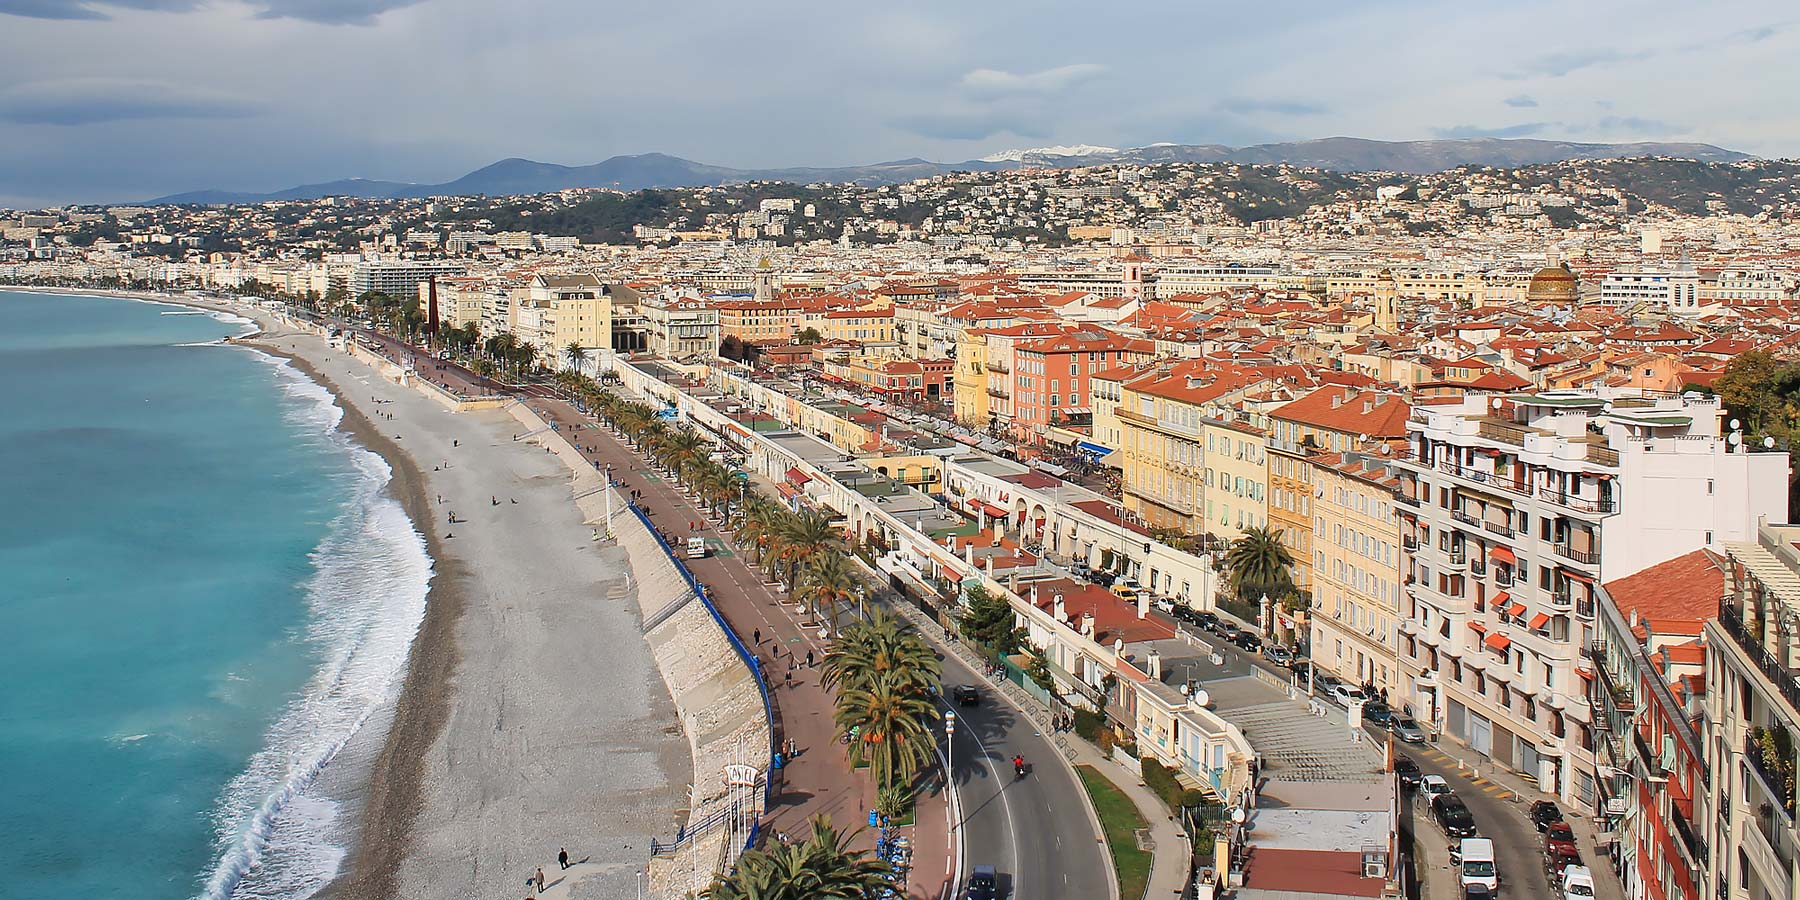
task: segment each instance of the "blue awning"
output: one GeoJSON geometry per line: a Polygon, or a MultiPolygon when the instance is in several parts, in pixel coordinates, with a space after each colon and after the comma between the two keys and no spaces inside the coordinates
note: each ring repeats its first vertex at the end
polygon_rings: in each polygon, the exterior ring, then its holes
{"type": "Polygon", "coordinates": [[[1093,455],[1097,457],[1102,457],[1114,451],[1110,448],[1084,441],[1079,441],[1076,445],[1077,449],[1093,455]]]}

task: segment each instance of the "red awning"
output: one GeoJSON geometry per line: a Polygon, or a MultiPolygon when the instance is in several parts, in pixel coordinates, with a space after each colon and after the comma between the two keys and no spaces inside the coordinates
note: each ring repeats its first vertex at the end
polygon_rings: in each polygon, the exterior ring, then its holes
{"type": "Polygon", "coordinates": [[[1535,631],[1541,629],[1550,619],[1550,615],[1543,613],[1539,613],[1532,618],[1528,625],[1529,629],[1535,631]]]}
{"type": "Polygon", "coordinates": [[[1488,635],[1484,643],[1489,647],[1498,650],[1504,650],[1510,646],[1511,640],[1504,635],[1496,633],[1497,634],[1488,635]]]}
{"type": "Polygon", "coordinates": [[[1507,609],[1505,614],[1510,617],[1520,617],[1526,610],[1526,606],[1521,603],[1516,603],[1507,609]]]}
{"type": "Polygon", "coordinates": [[[1587,584],[1593,584],[1593,579],[1585,574],[1566,569],[1562,571],[1569,579],[1587,584]]]}
{"type": "Polygon", "coordinates": [[[1595,677],[1594,671],[1588,669],[1576,668],[1576,674],[1585,680],[1592,681],[1595,677]]]}
{"type": "Polygon", "coordinates": [[[1510,599],[1510,593],[1503,591],[1494,595],[1490,602],[1497,608],[1510,599]]]}
{"type": "Polygon", "coordinates": [[[1005,518],[1009,514],[1006,510],[989,503],[981,503],[981,508],[989,517],[996,518],[1005,518]]]}
{"type": "Polygon", "coordinates": [[[797,485],[804,485],[812,479],[795,467],[790,467],[786,473],[787,479],[797,485]]]}
{"type": "Polygon", "coordinates": [[[1479,633],[1486,633],[1486,627],[1482,623],[1476,622],[1469,622],[1468,624],[1471,629],[1479,633]]]}
{"type": "Polygon", "coordinates": [[[1505,547],[1497,545],[1490,550],[1490,558],[1497,562],[1511,566],[1516,564],[1516,557],[1513,552],[1505,547]]]}

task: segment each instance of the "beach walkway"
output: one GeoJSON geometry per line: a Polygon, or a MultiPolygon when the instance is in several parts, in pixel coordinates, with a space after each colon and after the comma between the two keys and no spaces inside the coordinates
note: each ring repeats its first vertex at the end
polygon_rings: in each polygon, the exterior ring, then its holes
{"type": "MultiPolygon", "coordinates": [[[[875,799],[873,784],[849,768],[845,749],[836,739],[833,696],[819,684],[819,669],[806,666],[808,654],[821,663],[828,644],[816,630],[801,627],[797,605],[790,603],[736,552],[731,537],[715,526],[677,486],[649,469],[648,463],[605,428],[561,400],[531,400],[529,406],[581,451],[589,462],[611,467],[622,492],[637,490],[653,524],[668,535],[672,544],[696,534],[705,538],[714,552],[705,559],[683,560],[708,589],[714,603],[746,645],[753,644],[771,678],[779,741],[795,741],[800,753],[775,776],[773,794],[763,827],[768,835],[796,837],[806,834],[810,818],[826,814],[839,829],[865,828],[875,799]]],[[[914,863],[907,896],[918,898],[943,898],[954,889],[946,796],[939,792],[919,798],[915,826],[906,828],[914,844],[914,863]]],[[[876,835],[865,829],[856,839],[857,846],[872,848],[876,835]]]]}

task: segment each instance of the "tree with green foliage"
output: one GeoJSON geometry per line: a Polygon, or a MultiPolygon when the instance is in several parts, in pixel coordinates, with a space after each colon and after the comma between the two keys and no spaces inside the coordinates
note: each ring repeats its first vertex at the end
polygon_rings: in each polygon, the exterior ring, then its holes
{"type": "Polygon", "coordinates": [[[1257,601],[1262,594],[1280,598],[1293,590],[1291,567],[1294,561],[1281,539],[1282,530],[1263,526],[1249,529],[1226,550],[1224,561],[1230,585],[1238,599],[1245,602],[1257,601]]]}
{"type": "Polygon", "coordinates": [[[1015,652],[1024,641],[1025,629],[1019,625],[1008,600],[1003,596],[992,594],[979,584],[969,588],[965,607],[960,620],[963,633],[978,643],[991,647],[999,654],[1005,655],[1015,652]]]}
{"type": "Polygon", "coordinates": [[[1714,390],[1731,415],[1742,422],[1746,440],[1754,446],[1765,436],[1775,437],[1779,441],[1789,441],[1800,425],[1800,366],[1784,363],[1767,350],[1753,350],[1734,357],[1714,384],[1714,390]]]}
{"type": "Polygon", "coordinates": [[[809,326],[798,331],[795,336],[794,343],[801,345],[811,345],[823,342],[823,336],[816,328],[809,326]]]}
{"type": "Polygon", "coordinates": [[[775,841],[765,848],[749,850],[740,856],[731,872],[720,875],[714,884],[699,894],[702,900],[874,900],[887,894],[892,867],[866,850],[851,849],[854,833],[842,834],[831,825],[829,817],[814,817],[811,834],[798,841],[775,841]]]}

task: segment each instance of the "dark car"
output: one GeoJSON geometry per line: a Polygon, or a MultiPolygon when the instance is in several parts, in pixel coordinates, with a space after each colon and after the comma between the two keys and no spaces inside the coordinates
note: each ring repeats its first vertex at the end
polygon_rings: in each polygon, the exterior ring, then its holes
{"type": "Polygon", "coordinates": [[[1567,854],[1572,855],[1577,853],[1574,835],[1570,826],[1565,822],[1555,822],[1548,825],[1544,832],[1546,854],[1567,854]]]}
{"type": "Polygon", "coordinates": [[[1238,646],[1246,651],[1255,652],[1259,651],[1262,645],[1262,639],[1251,631],[1241,631],[1231,640],[1238,646]]]}
{"type": "Polygon", "coordinates": [[[1396,755],[1394,763],[1394,770],[1402,788],[1410,790],[1417,787],[1422,776],[1420,768],[1416,762],[1410,758],[1402,755],[1396,755]]]}
{"type": "Polygon", "coordinates": [[[1529,814],[1531,820],[1538,831],[1543,832],[1553,823],[1561,822],[1565,819],[1562,811],[1552,801],[1542,800],[1534,802],[1531,806],[1529,814]]]}
{"type": "Polygon", "coordinates": [[[980,704],[980,692],[974,685],[956,685],[952,691],[953,700],[960,706],[974,706],[980,704]]]}
{"type": "Polygon", "coordinates": [[[1200,626],[1209,630],[1214,628],[1220,621],[1216,614],[1204,610],[1195,612],[1195,623],[1200,626]]]}
{"type": "Polygon", "coordinates": [[[965,894],[965,900],[996,900],[998,893],[998,884],[996,872],[993,866],[983,865],[978,865],[973,867],[967,886],[965,894]]]}
{"type": "Polygon", "coordinates": [[[1573,852],[1546,852],[1545,857],[1545,870],[1553,885],[1559,883],[1564,869],[1570,866],[1580,866],[1582,862],[1578,854],[1573,852]]]}
{"type": "Polygon", "coordinates": [[[1384,728],[1393,722],[1395,717],[1393,712],[1387,704],[1378,700],[1365,703],[1362,711],[1362,715],[1365,722],[1384,728]]]}
{"type": "Polygon", "coordinates": [[[1212,629],[1214,633],[1228,642],[1235,643],[1237,637],[1241,632],[1237,626],[1229,622],[1221,620],[1219,624],[1212,629]]]}
{"type": "Polygon", "coordinates": [[[1477,831],[1473,817],[1463,801],[1453,794],[1445,794],[1432,799],[1431,806],[1433,817],[1448,836],[1452,838],[1466,838],[1475,836],[1477,831]]]}

